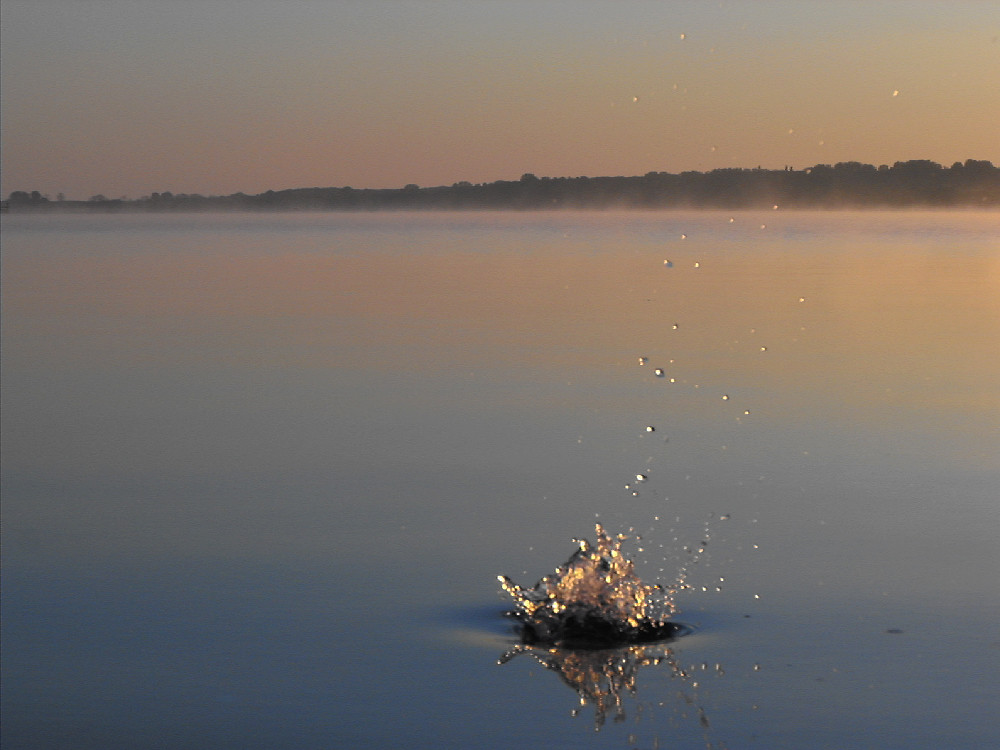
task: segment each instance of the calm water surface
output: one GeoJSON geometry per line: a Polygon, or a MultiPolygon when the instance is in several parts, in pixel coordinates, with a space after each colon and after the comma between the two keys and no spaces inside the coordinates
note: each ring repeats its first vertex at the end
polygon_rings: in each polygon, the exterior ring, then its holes
{"type": "Polygon", "coordinates": [[[876,748],[984,747],[1000,742],[996,719],[1000,603],[1000,216],[995,213],[785,213],[370,214],[3,217],[3,748],[659,747],[876,748]],[[511,645],[496,574],[530,584],[565,559],[596,522],[643,537],[631,548],[645,580],[671,579],[701,541],[710,540],[677,603],[695,632],[661,649],[659,664],[639,664],[617,721],[574,693],[605,662],[499,658],[511,645]]]}

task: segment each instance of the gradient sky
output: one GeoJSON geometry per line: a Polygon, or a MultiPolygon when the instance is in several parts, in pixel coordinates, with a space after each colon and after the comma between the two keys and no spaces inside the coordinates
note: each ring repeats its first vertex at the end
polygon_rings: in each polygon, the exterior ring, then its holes
{"type": "Polygon", "coordinates": [[[1,11],[2,191],[34,190],[81,200],[97,193],[135,198],[156,191],[220,194],[315,186],[393,187],[516,179],[528,171],[540,176],[625,175],[734,166],[780,168],[853,160],[876,164],[928,158],[946,165],[969,158],[1000,160],[1000,2],[763,1],[721,2],[550,0],[447,0],[417,2],[369,0],[4,0],[1,11]]]}

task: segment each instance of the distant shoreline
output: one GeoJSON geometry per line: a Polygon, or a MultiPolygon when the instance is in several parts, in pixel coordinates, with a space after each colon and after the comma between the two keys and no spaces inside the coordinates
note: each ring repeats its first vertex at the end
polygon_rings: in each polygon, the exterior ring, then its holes
{"type": "Polygon", "coordinates": [[[636,177],[538,177],[527,173],[518,180],[475,184],[461,181],[450,186],[359,189],[348,187],[299,188],[248,195],[206,196],[195,194],[152,193],[137,199],[111,199],[98,194],[85,201],[52,199],[38,192],[14,191],[2,205],[4,212],[76,212],[278,211],[481,210],[625,209],[746,209],[779,207],[793,209],[924,208],[1000,208],[1000,170],[989,161],[966,160],[947,167],[925,159],[878,166],[852,162],[779,170],[730,168],[701,172],[652,172],[636,177]]]}

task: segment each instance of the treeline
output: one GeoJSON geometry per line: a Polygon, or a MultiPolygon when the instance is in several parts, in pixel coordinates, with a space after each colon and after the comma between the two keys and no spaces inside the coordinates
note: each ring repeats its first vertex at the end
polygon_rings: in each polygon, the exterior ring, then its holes
{"type": "Polygon", "coordinates": [[[567,208],[584,209],[607,208],[753,208],[777,205],[788,208],[921,207],[1000,207],[1000,170],[989,161],[967,160],[947,168],[928,160],[915,160],[880,166],[851,162],[783,170],[727,168],[703,172],[652,172],[636,177],[538,177],[527,173],[518,180],[475,184],[461,181],[450,186],[422,187],[412,184],[399,189],[356,189],[349,187],[306,188],[222,196],[156,193],[136,199],[109,199],[99,194],[86,201],[51,200],[37,192],[14,191],[7,202],[10,210],[147,211],[233,210],[256,211],[279,210],[507,209],[530,210],[567,208]]]}

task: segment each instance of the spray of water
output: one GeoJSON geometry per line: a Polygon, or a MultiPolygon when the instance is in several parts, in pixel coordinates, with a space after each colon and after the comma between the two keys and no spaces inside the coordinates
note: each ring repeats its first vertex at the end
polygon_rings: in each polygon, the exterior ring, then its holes
{"type": "Polygon", "coordinates": [[[576,541],[580,545],[567,562],[550,575],[544,576],[532,589],[523,588],[504,575],[498,576],[502,589],[513,598],[514,608],[507,614],[516,621],[521,641],[526,644],[539,644],[571,649],[597,649],[667,640],[683,634],[689,629],[669,619],[677,612],[673,597],[682,582],[673,587],[644,584],[635,573],[633,562],[622,553],[622,543],[629,538],[625,535],[610,536],[597,523],[595,545],[585,539],[576,541]]]}

